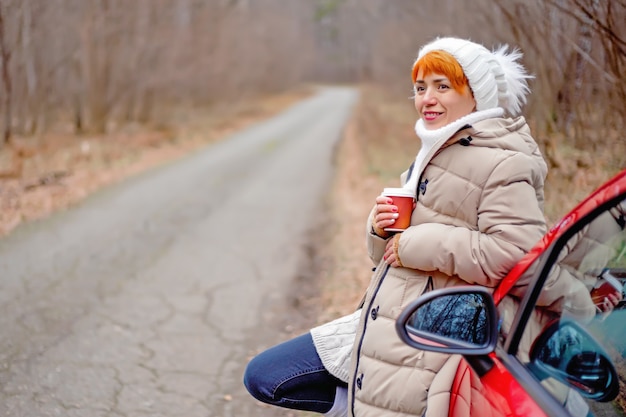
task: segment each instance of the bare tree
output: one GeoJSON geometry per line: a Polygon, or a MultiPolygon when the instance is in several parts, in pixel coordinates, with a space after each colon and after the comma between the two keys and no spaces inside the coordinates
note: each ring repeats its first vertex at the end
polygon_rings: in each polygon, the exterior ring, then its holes
{"type": "MultiPolygon", "coordinates": [[[[626,85],[621,81],[626,70],[626,28],[621,24],[626,17],[624,1],[578,0],[477,0],[471,3],[460,0],[393,0],[255,0],[135,0],[0,0],[2,17],[0,40],[3,134],[30,134],[48,129],[51,123],[71,121],[75,131],[102,131],[127,123],[167,119],[167,110],[182,103],[208,105],[286,89],[307,81],[380,83],[398,94],[410,94],[409,70],[419,46],[439,35],[464,36],[493,47],[506,42],[524,50],[524,62],[537,77],[532,83],[534,93],[526,111],[540,133],[569,132],[581,146],[590,126],[603,131],[595,136],[610,138],[609,131],[624,128],[626,85]]],[[[603,139],[598,139],[595,146],[603,146],[603,139]]]]}
{"type": "Polygon", "coordinates": [[[1,75],[4,91],[2,103],[4,110],[4,116],[2,134],[2,141],[0,145],[8,144],[11,138],[12,106],[11,99],[12,97],[11,92],[12,88],[11,79],[9,72],[9,67],[11,55],[7,47],[5,39],[5,31],[4,14],[2,5],[0,2],[0,53],[1,75]]]}

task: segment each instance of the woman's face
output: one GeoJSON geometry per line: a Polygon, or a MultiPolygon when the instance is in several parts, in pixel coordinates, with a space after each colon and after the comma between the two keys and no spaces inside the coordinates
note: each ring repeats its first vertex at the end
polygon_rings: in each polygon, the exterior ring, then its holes
{"type": "Polygon", "coordinates": [[[457,91],[452,87],[448,78],[442,74],[434,73],[424,76],[423,72],[420,68],[416,78],[415,89],[415,107],[423,120],[426,128],[430,130],[437,129],[457,120],[462,117],[471,113],[475,110],[476,104],[469,87],[465,88],[463,94],[457,91]]]}

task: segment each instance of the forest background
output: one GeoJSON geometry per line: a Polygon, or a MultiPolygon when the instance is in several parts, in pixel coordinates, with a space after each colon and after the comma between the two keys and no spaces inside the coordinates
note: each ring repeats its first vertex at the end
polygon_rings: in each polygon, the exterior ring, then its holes
{"type": "Polygon", "coordinates": [[[417,115],[412,107],[410,69],[419,47],[437,36],[449,35],[469,38],[493,48],[506,43],[524,51],[523,63],[535,77],[531,82],[532,94],[524,112],[550,166],[546,192],[546,218],[553,223],[589,192],[626,166],[626,45],[626,0],[241,0],[0,0],[0,236],[12,232],[18,225],[75,204],[96,189],[182,155],[226,136],[229,132],[266,117],[311,93],[319,84],[349,84],[361,89],[361,97],[338,150],[336,178],[327,213],[334,227],[316,253],[322,280],[320,320],[342,313],[356,305],[369,275],[363,245],[345,242],[362,242],[362,221],[383,186],[397,183],[399,173],[409,165],[419,146],[412,129],[417,115]]]}

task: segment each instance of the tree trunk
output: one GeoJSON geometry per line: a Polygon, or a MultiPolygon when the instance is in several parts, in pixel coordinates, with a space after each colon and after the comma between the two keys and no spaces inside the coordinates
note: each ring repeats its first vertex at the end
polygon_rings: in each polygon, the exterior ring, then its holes
{"type": "Polygon", "coordinates": [[[5,93],[3,96],[3,101],[2,105],[5,111],[4,118],[4,124],[2,132],[2,140],[0,143],[0,147],[10,142],[11,138],[11,118],[12,120],[11,111],[12,110],[11,103],[11,81],[9,73],[9,68],[10,54],[6,47],[4,34],[5,30],[4,21],[1,4],[0,6],[0,63],[2,68],[2,72],[1,76],[5,93]]]}
{"type": "MultiPolygon", "coordinates": [[[[37,120],[42,118],[41,112],[45,111],[43,101],[41,97],[35,97],[39,84],[37,74],[35,62],[36,55],[32,49],[33,44],[32,37],[32,13],[30,0],[22,0],[21,7],[22,14],[21,35],[21,49],[24,72],[24,76],[26,83],[26,97],[24,97],[26,104],[26,114],[23,114],[24,121],[22,124],[22,130],[27,134],[33,134],[37,129],[37,120]]],[[[18,102],[14,105],[18,108],[18,102]]]]}

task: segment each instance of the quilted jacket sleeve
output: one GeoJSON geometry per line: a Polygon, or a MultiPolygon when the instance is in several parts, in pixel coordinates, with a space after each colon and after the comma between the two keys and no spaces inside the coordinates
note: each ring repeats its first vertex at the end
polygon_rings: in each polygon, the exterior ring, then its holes
{"type": "Polygon", "coordinates": [[[366,224],[366,243],[368,254],[370,258],[376,266],[378,264],[384,255],[386,244],[388,240],[380,237],[372,233],[372,225],[374,210],[374,208],[372,208],[366,224]]]}
{"type": "Polygon", "coordinates": [[[536,188],[532,181],[536,176],[529,167],[528,157],[520,154],[512,154],[495,165],[483,186],[477,209],[478,218],[476,231],[470,228],[439,223],[425,223],[409,227],[401,236],[398,251],[402,264],[406,267],[427,271],[438,270],[450,276],[457,276],[468,283],[494,287],[523,256],[545,233],[545,220],[536,193],[536,188]]]}

